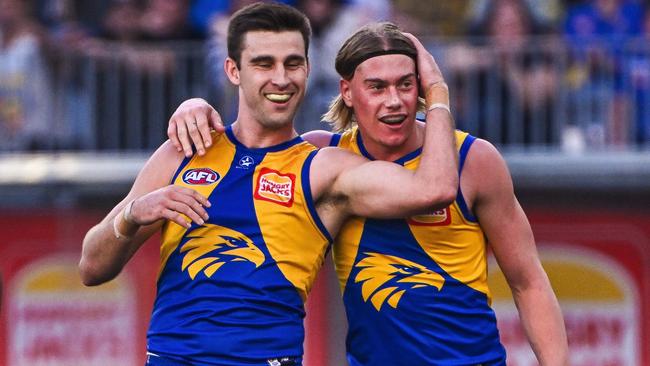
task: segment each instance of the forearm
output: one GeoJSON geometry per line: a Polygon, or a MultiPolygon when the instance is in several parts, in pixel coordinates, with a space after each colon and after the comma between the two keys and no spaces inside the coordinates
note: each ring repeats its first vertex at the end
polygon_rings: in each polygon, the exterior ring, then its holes
{"type": "Polygon", "coordinates": [[[421,162],[415,175],[428,183],[428,190],[442,190],[446,192],[451,191],[454,195],[458,186],[458,155],[455,142],[455,125],[451,114],[445,107],[449,106],[448,88],[444,82],[439,82],[430,88],[427,94],[426,102],[429,109],[426,116],[425,136],[421,162]]]}
{"type": "Polygon", "coordinates": [[[143,240],[135,236],[139,226],[123,221],[123,209],[119,209],[116,215],[110,215],[100,223],[91,229],[84,238],[81,259],[79,265],[80,273],[83,283],[90,286],[98,285],[111,280],[119,274],[128,261],[141,245],[143,240]]]}
{"type": "Polygon", "coordinates": [[[556,298],[549,284],[545,283],[520,291],[513,291],[514,299],[517,306],[523,327],[532,348],[541,366],[551,366],[568,365],[568,343],[562,314],[556,298]]]}

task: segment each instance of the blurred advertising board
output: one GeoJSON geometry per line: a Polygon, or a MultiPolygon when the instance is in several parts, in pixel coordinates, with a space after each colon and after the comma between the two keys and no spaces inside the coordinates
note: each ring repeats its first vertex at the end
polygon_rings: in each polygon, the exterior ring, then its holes
{"type": "MultiPolygon", "coordinates": [[[[646,365],[650,364],[647,346],[650,342],[650,299],[649,295],[650,275],[650,217],[612,212],[581,212],[572,213],[562,212],[534,212],[530,214],[541,260],[557,296],[564,315],[570,347],[570,364],[574,366],[611,366],[646,365]]],[[[497,313],[502,340],[508,352],[508,364],[512,366],[528,366],[537,365],[522,328],[508,287],[496,264],[492,263],[489,273],[494,307],[497,313]]]]}
{"type": "MultiPolygon", "coordinates": [[[[77,269],[83,235],[104,216],[104,211],[71,210],[5,210],[0,213],[0,230],[3,240],[0,250],[0,267],[3,283],[0,329],[0,366],[144,365],[145,337],[155,291],[159,254],[155,239],[143,246],[119,277],[103,286],[88,288],[80,284],[77,269]]],[[[650,270],[650,213],[606,212],[595,210],[560,212],[528,209],[542,261],[558,297],[565,317],[570,344],[572,366],[633,366],[650,365],[650,270]]],[[[335,282],[319,279],[307,305],[310,315],[307,321],[306,366],[338,366],[342,365],[344,319],[340,313],[340,295],[335,282]]],[[[497,312],[502,339],[507,349],[509,366],[529,366],[537,365],[520,325],[510,292],[496,265],[492,263],[489,273],[494,305],[497,312]]],[[[330,277],[334,271],[326,266],[330,277]]]]}

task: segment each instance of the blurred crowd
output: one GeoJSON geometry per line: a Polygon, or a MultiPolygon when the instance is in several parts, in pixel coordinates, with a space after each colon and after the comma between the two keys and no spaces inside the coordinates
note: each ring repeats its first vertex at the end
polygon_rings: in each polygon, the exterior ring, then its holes
{"type": "MultiPolygon", "coordinates": [[[[402,0],[283,0],[303,11],[312,21],[313,38],[309,53],[312,68],[307,97],[297,124],[300,131],[325,127],[318,122],[339,85],[333,65],[335,54],[345,38],[362,25],[370,21],[390,20],[421,37],[437,58],[452,87],[454,113],[459,127],[499,144],[554,144],[577,150],[589,146],[650,145],[650,4],[639,0],[465,0],[443,1],[402,0]]],[[[183,98],[197,96],[191,88],[180,94],[174,85],[179,69],[177,42],[203,45],[197,50],[203,59],[202,66],[184,66],[200,82],[208,85],[203,96],[221,108],[228,121],[233,91],[227,87],[222,70],[228,16],[252,0],[0,0],[0,151],[21,151],[99,148],[114,126],[104,115],[116,114],[114,104],[129,104],[135,108],[152,108],[151,104],[139,106],[129,94],[159,93],[167,97],[158,114],[142,112],[138,119],[150,118],[159,121],[133,127],[127,114],[115,116],[124,124],[122,135],[150,135],[153,147],[162,140],[167,117],[183,98]],[[113,97],[101,91],[111,82],[125,92],[113,97]],[[160,91],[145,85],[166,85],[160,91]]],[[[119,143],[105,148],[125,148],[119,143]]],[[[117,135],[115,141],[129,140],[117,135]]]]}

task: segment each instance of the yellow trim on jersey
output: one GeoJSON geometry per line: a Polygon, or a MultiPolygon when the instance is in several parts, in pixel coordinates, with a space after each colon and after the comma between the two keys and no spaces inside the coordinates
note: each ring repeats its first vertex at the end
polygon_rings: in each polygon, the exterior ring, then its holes
{"type": "Polygon", "coordinates": [[[311,214],[303,190],[303,177],[301,173],[304,162],[304,156],[315,149],[311,144],[302,143],[293,147],[294,152],[289,156],[285,151],[273,153],[267,153],[262,163],[256,168],[254,184],[260,181],[261,166],[274,167],[278,172],[268,173],[269,179],[278,180],[285,184],[290,183],[294,192],[290,208],[286,206],[290,203],[284,194],[274,198],[272,195],[255,200],[255,209],[259,225],[271,257],[275,259],[278,267],[288,281],[294,285],[302,298],[305,301],[318,271],[324,260],[325,246],[329,245],[329,239],[322,233],[311,214]],[[311,225],[304,225],[304,219],[308,219],[311,225]],[[295,180],[291,182],[290,173],[295,180]],[[289,247],[288,242],[296,245],[289,247]]]}
{"type": "MultiPolygon", "coordinates": [[[[470,287],[487,295],[489,300],[491,296],[487,283],[486,240],[484,234],[478,223],[467,221],[456,201],[443,212],[431,213],[429,221],[424,214],[408,222],[411,232],[424,251],[449,275],[470,287]],[[445,220],[449,220],[449,224],[442,224],[445,220]],[[450,217],[441,217],[448,214],[450,217]]],[[[365,224],[365,219],[360,218],[346,221],[339,234],[334,245],[334,256],[337,272],[342,289],[344,290],[358,251],[365,224]]],[[[361,155],[358,145],[358,127],[354,127],[341,135],[338,146],[361,155]]],[[[458,151],[469,134],[465,132],[456,130],[455,134],[458,151]]],[[[408,169],[416,169],[421,157],[417,156],[403,165],[408,169]]]]}
{"type": "MultiPolygon", "coordinates": [[[[194,155],[190,160],[178,173],[172,184],[189,188],[194,190],[206,197],[210,197],[211,194],[221,181],[224,175],[229,169],[235,155],[236,149],[230,140],[221,134],[215,141],[213,146],[207,150],[205,156],[194,155]],[[215,171],[220,174],[220,178],[215,183],[207,185],[189,185],[183,181],[183,174],[189,169],[193,169],[197,167],[194,163],[199,160],[203,160],[215,171]]],[[[161,263],[158,275],[159,277],[168,259],[179,244],[187,229],[171,221],[166,221],[163,227],[162,236],[162,244],[160,250],[160,255],[161,263]]],[[[185,215],[185,219],[189,220],[185,215]]]]}

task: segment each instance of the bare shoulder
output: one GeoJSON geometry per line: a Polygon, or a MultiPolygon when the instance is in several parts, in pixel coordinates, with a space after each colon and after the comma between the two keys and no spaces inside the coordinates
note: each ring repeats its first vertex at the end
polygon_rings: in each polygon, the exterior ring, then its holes
{"type": "Polygon", "coordinates": [[[167,140],[153,153],[139,173],[133,188],[141,187],[145,190],[150,190],[158,188],[168,184],[171,180],[178,167],[184,159],[183,153],[176,150],[171,141],[167,140]]]}
{"type": "Polygon", "coordinates": [[[368,161],[363,157],[343,149],[335,147],[326,147],[319,150],[313,160],[310,172],[310,180],[312,183],[312,192],[316,200],[323,192],[331,192],[334,184],[342,172],[363,164],[368,161]]]}
{"type": "Polygon", "coordinates": [[[316,130],[310,131],[302,134],[302,138],[317,147],[321,148],[325,147],[330,146],[334,134],[331,132],[323,130],[316,130]]]}
{"type": "Polygon", "coordinates": [[[328,168],[335,171],[341,171],[351,167],[356,166],[368,161],[367,159],[350,151],[336,147],[325,147],[320,149],[314,159],[314,163],[318,165],[321,168],[328,168]]]}
{"type": "Polygon", "coordinates": [[[500,153],[494,145],[487,141],[482,139],[477,139],[472,145],[468,152],[461,174],[461,188],[466,199],[470,205],[478,198],[493,194],[500,191],[512,191],[512,182],[506,162],[500,153]]]}

